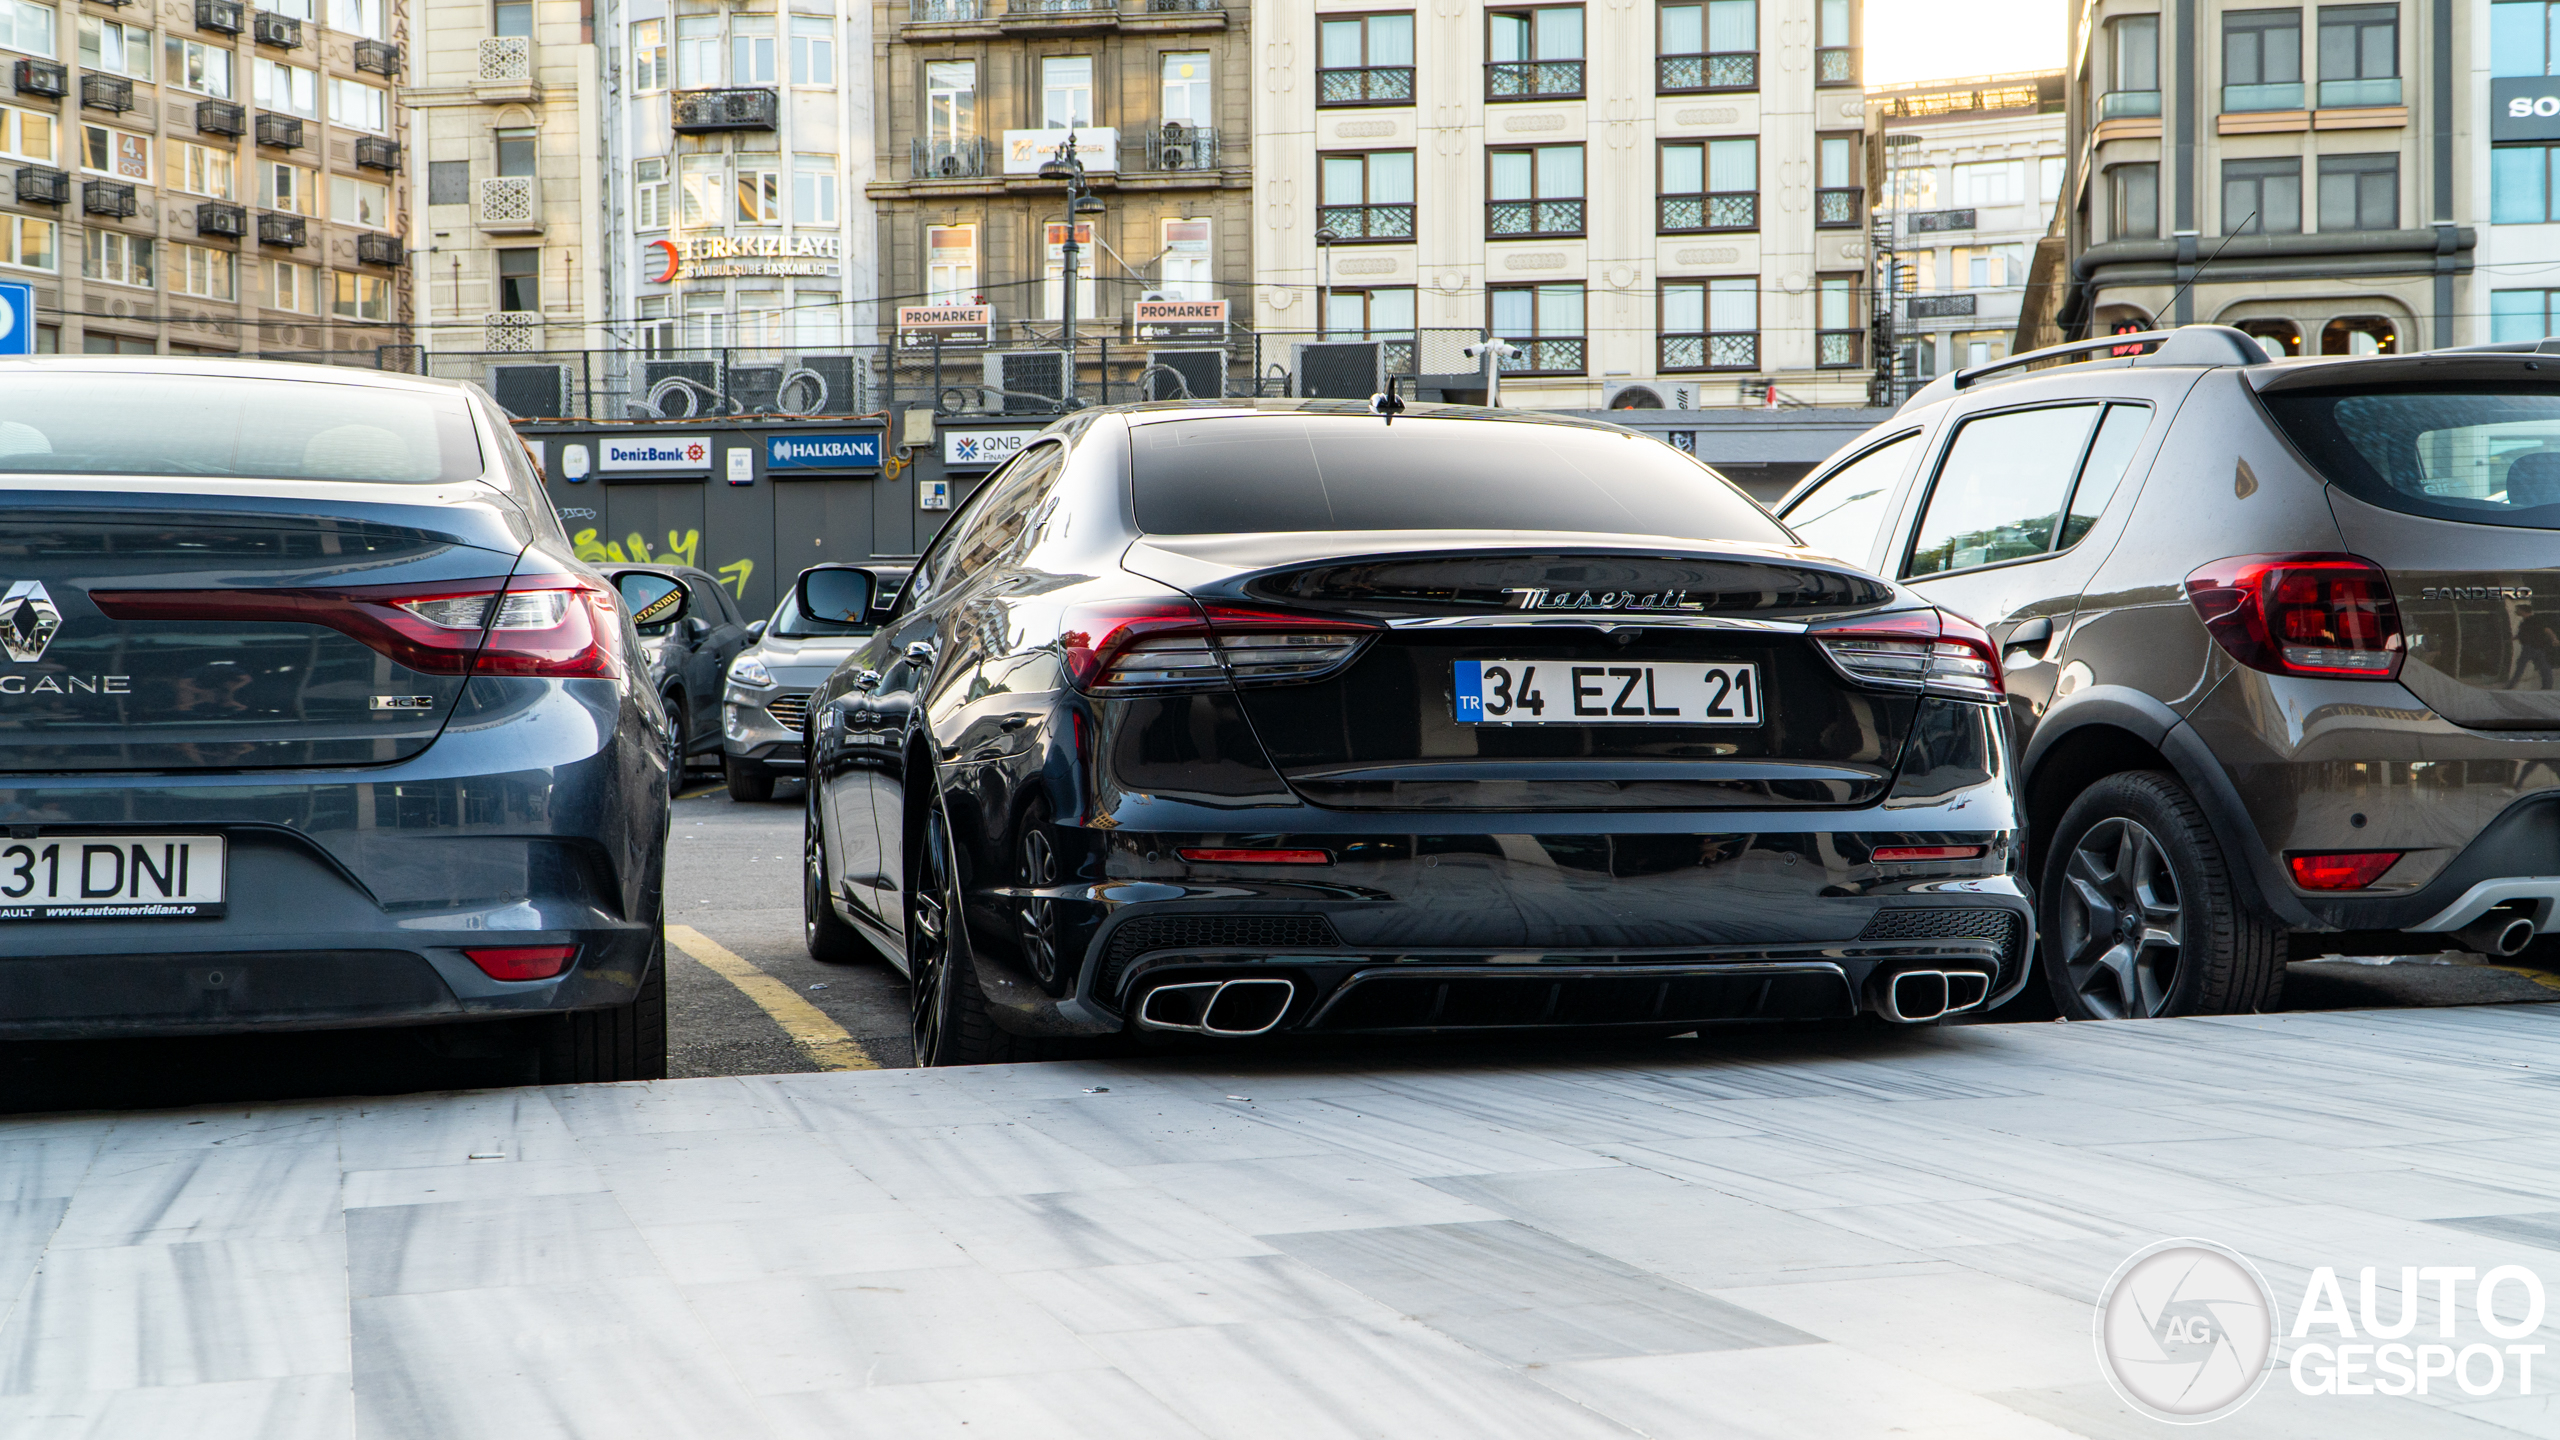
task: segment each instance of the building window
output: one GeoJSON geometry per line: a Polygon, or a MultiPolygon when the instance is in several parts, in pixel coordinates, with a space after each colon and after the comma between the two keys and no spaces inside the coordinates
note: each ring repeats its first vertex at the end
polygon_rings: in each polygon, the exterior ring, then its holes
{"type": "Polygon", "coordinates": [[[2385,316],[2348,316],[2332,319],[2323,328],[2320,351],[2324,355],[2351,356],[2398,353],[2396,323],[2385,316]]]}
{"type": "Polygon", "coordinates": [[[1960,246],[1951,248],[1948,281],[1950,289],[1977,291],[2022,286],[2025,280],[2027,249],[2021,244],[1989,246],[1960,246]]]}
{"type": "Polygon", "coordinates": [[[1658,368],[1667,372],[1707,370],[1756,370],[1759,366],[1758,335],[1758,281],[1756,277],[1728,277],[1697,281],[1665,281],[1659,286],[1660,306],[1658,368]]]}
{"type": "Polygon", "coordinates": [[[0,214],[0,264],[49,272],[58,269],[56,222],[32,217],[0,214]]]}
{"type": "Polygon", "coordinates": [[[2250,318],[2234,321],[2235,327],[2256,339],[2272,360],[2298,356],[2303,353],[2303,336],[2300,327],[2290,320],[2279,318],[2250,318]]]}
{"type": "Polygon", "coordinates": [[[1859,277],[1848,274],[1817,276],[1816,307],[1817,311],[1816,368],[1853,369],[1862,366],[1865,336],[1858,305],[1859,277]]]}
{"type": "Polygon", "coordinates": [[[287,113],[307,118],[318,118],[317,72],[260,58],[253,61],[253,80],[256,102],[262,109],[287,113]]]}
{"type": "Polygon", "coordinates": [[[333,124],[382,133],[389,130],[389,91],[358,82],[333,77],[329,81],[330,119],[333,124]]]}
{"type": "Polygon", "coordinates": [[[1950,166],[1949,204],[1957,206],[1995,206],[2024,203],[2027,198],[2025,162],[2016,160],[1958,162],[1950,166]]]}
{"type": "Polygon", "coordinates": [[[2109,90],[2100,103],[2101,118],[2159,115],[2161,110],[2158,78],[2159,20],[2157,15],[2139,15],[2117,19],[2107,25],[2111,58],[2109,90]]]}
{"type": "Polygon", "coordinates": [[[176,253],[172,271],[172,287],[174,292],[203,298],[229,301],[237,299],[237,257],[231,253],[197,246],[180,244],[173,247],[176,253]]]}
{"type": "Polygon", "coordinates": [[[83,278],[146,288],[154,287],[153,240],[92,227],[84,233],[83,278]]]}
{"type": "Polygon", "coordinates": [[[318,217],[317,171],[285,163],[261,161],[258,167],[260,188],[259,202],[263,208],[312,217],[318,217]]]}
{"type": "Polygon", "coordinates": [[[468,204],[470,199],[470,166],[468,161],[430,161],[428,168],[428,204],[433,205],[468,204]]]}
{"type": "Polygon", "coordinates": [[[1888,203],[1897,208],[1907,210],[1936,208],[1939,190],[1937,167],[1932,163],[1920,161],[1901,163],[1894,158],[1894,152],[1888,152],[1887,192],[1888,203]]]}
{"type": "Polygon", "coordinates": [[[2535,341],[2560,333],[2560,289],[2500,289],[2491,293],[2491,342],[2535,341]]]}
{"type": "Polygon", "coordinates": [[[793,16],[790,21],[790,59],[791,83],[796,86],[832,86],[835,82],[834,54],[835,50],[834,21],[828,17],[793,16]]]}
{"type": "Polygon", "coordinates": [[[55,120],[52,115],[0,105],[0,156],[34,160],[49,165],[55,162],[55,120]]]}
{"type": "MultiPolygon", "coordinates": [[[[1391,352],[1397,348],[1392,342],[1402,339],[1407,350],[1416,331],[1417,291],[1410,287],[1329,291],[1322,323],[1326,339],[1389,340],[1391,352]]],[[[1390,353],[1386,369],[1391,373],[1402,373],[1396,361],[1403,357],[1390,353]]]]}
{"type": "Polygon", "coordinates": [[[1858,160],[1858,137],[1853,134],[1832,134],[1817,138],[1817,180],[1815,224],[1824,228],[1853,228],[1863,225],[1867,219],[1858,160]]]}
{"type": "Polygon", "coordinates": [[[672,221],[668,163],[663,157],[637,160],[634,166],[634,203],[635,227],[642,230],[666,229],[672,221]]]}
{"type": "Polygon", "coordinates": [[[1487,100],[1510,100],[1579,96],[1584,92],[1584,15],[1580,5],[1488,12],[1487,100]]]}
{"type": "Polygon", "coordinates": [[[2293,234],[2301,231],[2301,163],[2298,157],[2276,159],[2224,161],[2222,168],[2222,234],[2293,234]]]}
{"type": "Polygon", "coordinates": [[[1815,81],[1818,86],[1853,85],[1858,82],[1851,22],[1850,0],[1817,0],[1817,49],[1815,59],[1815,81]]]}
{"type": "Polygon", "coordinates": [[[1085,127],[1093,124],[1092,60],[1088,57],[1048,57],[1041,61],[1043,127],[1052,129],[1085,127]]]}
{"type": "Polygon", "coordinates": [[[170,182],[183,191],[226,201],[236,199],[235,167],[237,157],[230,151],[182,141],[173,143],[170,182]]]}
{"type": "Polygon", "coordinates": [[[2560,218],[2551,205],[2555,187],[2551,183],[2553,168],[2560,163],[2560,146],[2499,145],[2492,148],[2492,224],[2543,224],[2560,218]]]}
{"type": "Polygon", "coordinates": [[[370,39],[379,40],[386,38],[383,0],[329,0],[329,25],[333,29],[370,39]]]}
{"type": "Polygon", "coordinates": [[[258,7],[287,17],[309,22],[316,20],[315,0],[273,0],[273,3],[263,3],[258,7]]]}
{"type": "Polygon", "coordinates": [[[2398,105],[2402,99],[2398,68],[2398,5],[2322,6],[2319,10],[2320,79],[2318,101],[2321,108],[2398,105]]]}
{"type": "Polygon", "coordinates": [[[1162,221],[1163,256],[1159,265],[1159,290],[1169,298],[1188,301],[1209,301],[1217,298],[1211,241],[1212,221],[1206,218],[1181,218],[1162,221]]]}
{"type": "Polygon", "coordinates": [[[975,303],[978,292],[977,267],[977,227],[973,225],[926,227],[924,240],[927,302],[934,305],[954,305],[975,303]]]}
{"type": "Polygon", "coordinates": [[[728,217],[721,193],[726,182],[725,158],[719,155],[688,154],[678,157],[678,224],[688,228],[724,224],[728,217]]]}
{"type": "MultiPolygon", "coordinates": [[[[2555,7],[2550,0],[2500,0],[2489,7],[2492,27],[2490,53],[2494,77],[2532,77],[2553,73],[2554,48],[2551,42],[2555,7]]],[[[2496,293],[2524,295],[2540,292],[2516,291],[2496,293]]]]}
{"type": "Polygon", "coordinates": [[[1489,291],[1489,315],[1494,335],[1515,344],[1521,353],[1501,362],[1503,373],[1569,375],[1582,374],[1587,366],[1584,321],[1584,288],[1579,282],[1530,286],[1493,287],[1489,291]]]}
{"type": "Polygon", "coordinates": [[[538,130],[531,128],[510,128],[495,130],[496,174],[501,177],[529,177],[537,174],[538,130]]]}
{"type": "Polygon", "coordinates": [[[230,98],[234,92],[234,56],[231,50],[171,36],[164,41],[165,81],[186,90],[218,98],[230,98]]]}
{"type": "Polygon", "coordinates": [[[1407,241],[1415,236],[1415,155],[1411,150],[1325,154],[1319,157],[1322,185],[1318,227],[1331,231],[1340,241],[1407,241]]]}
{"type": "Polygon", "coordinates": [[[317,314],[319,309],[319,275],[315,268],[286,261],[274,261],[269,264],[269,291],[268,304],[270,308],[302,314],[317,314]]]}
{"type": "Polygon", "coordinates": [[[498,310],[505,312],[540,312],[539,295],[541,250],[537,247],[499,249],[495,251],[498,282],[498,310]]]}
{"type": "Polygon", "coordinates": [[[1411,105],[1414,97],[1414,21],[1411,12],[1324,18],[1319,25],[1318,105],[1411,105]]]}
{"type": "Polygon", "coordinates": [[[1562,145],[1490,151],[1486,233],[1489,238],[1578,235],[1584,232],[1584,157],[1581,145],[1562,145]]]}
{"type": "Polygon", "coordinates": [[[838,178],[835,156],[804,153],[793,156],[793,221],[800,226],[833,227],[838,224],[838,178]]]}
{"type": "Polygon", "coordinates": [[[2226,11],[2223,20],[2223,84],[2221,109],[2228,112],[2302,109],[2301,11],[2297,9],[2226,11]]]}
{"type": "Polygon", "coordinates": [[[2057,155],[2041,156],[2037,161],[2039,173],[2038,198],[2046,204],[2050,204],[2059,198],[2066,171],[2065,158],[2057,155]]]}
{"type": "Polygon", "coordinates": [[[2320,231],[2389,230],[2399,227],[2398,155],[2391,153],[2355,155],[2325,155],[2319,158],[2319,227],[2320,231]]]}
{"type": "Polygon", "coordinates": [[[1742,91],[1757,89],[1757,0],[1706,0],[1702,3],[1664,4],[1658,14],[1657,90],[1661,92],[1742,91]]]}
{"type": "Polygon", "coordinates": [[[1216,119],[1215,104],[1210,81],[1210,55],[1205,52],[1179,52],[1163,54],[1160,67],[1160,121],[1166,126],[1179,125],[1198,127],[1213,126],[1216,119]]]}
{"type": "Polygon", "coordinates": [[[111,175],[119,179],[149,183],[153,178],[151,137],[94,125],[83,125],[82,168],[90,172],[111,175]]]}
{"type": "Polygon", "coordinates": [[[779,225],[782,221],[782,173],[778,164],[779,156],[739,157],[735,174],[736,222],[742,225],[779,225]]]}
{"type": "Polygon", "coordinates": [[[1750,136],[1703,141],[1670,143],[1661,145],[1657,228],[1666,233],[1709,231],[1748,231],[1757,229],[1757,139],[1750,136]]]}
{"type": "Polygon", "coordinates": [[[670,314],[669,297],[662,295],[640,297],[639,303],[639,335],[641,351],[645,357],[656,358],[671,355],[678,347],[677,324],[670,314]]]}
{"type": "Polygon", "coordinates": [[[151,355],[157,353],[157,345],[149,339],[116,336],[90,331],[84,333],[82,339],[82,354],[151,355]]]}
{"type": "MultiPolygon", "coordinates": [[[[1044,255],[1041,315],[1050,318],[1062,318],[1065,289],[1065,247],[1068,237],[1067,222],[1054,221],[1043,223],[1044,255]]],[[[1080,250],[1074,303],[1078,316],[1097,316],[1096,274],[1102,257],[1093,243],[1093,223],[1081,220],[1074,225],[1074,240],[1080,250]]]]}
{"type": "Polygon", "coordinates": [[[925,65],[926,123],[927,141],[936,148],[947,147],[975,138],[974,87],[976,68],[974,61],[934,61],[925,65]]]}
{"type": "Polygon", "coordinates": [[[774,20],[770,17],[739,16],[732,17],[730,24],[730,84],[742,86],[774,86],[777,82],[777,43],[774,20]]]}
{"type": "Polygon", "coordinates": [[[334,222],[387,230],[392,228],[391,193],[388,185],[342,176],[329,176],[331,191],[331,218],[334,222]]]}
{"type": "Polygon", "coordinates": [[[30,3],[25,0],[0,0],[0,46],[27,54],[51,58],[55,54],[56,12],[52,7],[30,3]]]}
{"type": "Polygon", "coordinates": [[[78,54],[83,68],[119,74],[142,80],[150,80],[153,74],[151,33],[147,28],[127,26],[83,14],[79,19],[78,54]]]}
{"type": "Polygon", "coordinates": [[[652,93],[666,88],[670,79],[663,21],[654,19],[634,23],[631,28],[633,51],[632,81],[634,93],[652,93]]]}
{"type": "MultiPolygon", "coordinates": [[[[501,38],[531,38],[533,34],[533,0],[494,0],[492,11],[492,35],[501,38]]],[[[655,35],[660,22],[653,20],[635,24],[635,36],[641,25],[646,25],[655,35]]]]}
{"type": "Polygon", "coordinates": [[[331,295],[330,313],[339,318],[378,321],[389,319],[389,281],[382,276],[344,272],[331,272],[328,278],[331,295]]]}
{"type": "Polygon", "coordinates": [[[2156,239],[2159,233],[2158,168],[2156,162],[2113,166],[2107,173],[2110,190],[2111,239],[2156,239]]]}
{"type": "Polygon", "coordinates": [[[685,89],[712,87],[722,83],[720,18],[716,16],[681,16],[676,19],[676,86],[685,89]]]}

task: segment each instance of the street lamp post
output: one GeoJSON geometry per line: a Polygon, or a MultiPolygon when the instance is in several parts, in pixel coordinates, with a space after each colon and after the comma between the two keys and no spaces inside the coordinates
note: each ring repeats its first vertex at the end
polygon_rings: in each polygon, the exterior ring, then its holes
{"type": "Polygon", "coordinates": [[[1050,160],[1040,166],[1039,178],[1065,181],[1068,201],[1062,252],[1062,340],[1066,355],[1063,397],[1071,409],[1077,398],[1076,302],[1080,247],[1075,236],[1078,215],[1103,213],[1104,202],[1091,194],[1077,148],[1077,132],[1072,130],[1050,160]]]}
{"type": "Polygon", "coordinates": [[[1322,259],[1316,318],[1316,331],[1319,341],[1329,334],[1328,308],[1330,287],[1330,252],[1332,247],[1342,237],[1330,227],[1320,227],[1314,234],[1322,259]]]}

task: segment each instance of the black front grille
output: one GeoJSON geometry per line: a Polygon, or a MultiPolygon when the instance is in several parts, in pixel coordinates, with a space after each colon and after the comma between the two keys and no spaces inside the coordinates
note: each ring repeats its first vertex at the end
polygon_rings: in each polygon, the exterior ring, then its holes
{"type": "Polygon", "coordinates": [[[1315,1018],[1310,1028],[1331,1031],[1404,1031],[1548,1026],[1685,1025],[1727,1021],[1836,1018],[1853,1012],[1848,988],[1838,972],[1649,974],[1631,965],[1625,974],[1453,974],[1363,977],[1355,980],[1315,1018]]]}
{"type": "Polygon", "coordinates": [[[1131,962],[1145,954],[1162,950],[1233,949],[1275,951],[1339,949],[1342,943],[1328,920],[1320,916],[1203,915],[1199,916],[1155,915],[1135,918],[1111,932],[1098,982],[1099,993],[1111,996],[1131,962]]]}

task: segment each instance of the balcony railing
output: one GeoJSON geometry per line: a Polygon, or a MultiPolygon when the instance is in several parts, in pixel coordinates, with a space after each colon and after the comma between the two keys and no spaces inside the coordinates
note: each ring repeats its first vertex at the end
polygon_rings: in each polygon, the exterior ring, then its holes
{"type": "Polygon", "coordinates": [[[356,251],[359,261],[364,264],[395,267],[400,265],[404,258],[401,243],[396,236],[380,233],[368,233],[357,236],[356,251]]]}
{"type": "Polygon", "coordinates": [[[1857,84],[1855,51],[1848,47],[1825,47],[1816,50],[1816,84],[1822,86],[1857,84]]]}
{"type": "Polygon", "coordinates": [[[1415,206],[1411,203],[1319,207],[1318,228],[1330,230],[1343,242],[1404,240],[1414,239],[1415,206]]]}
{"type": "Polygon", "coordinates": [[[536,178],[531,176],[484,177],[479,181],[476,213],[478,225],[494,228],[520,228],[538,225],[541,218],[540,200],[536,178]]]}
{"type": "Polygon", "coordinates": [[[1487,99],[1498,100],[1580,96],[1584,88],[1584,62],[1577,60],[1542,60],[1525,62],[1494,62],[1487,65],[1487,99]]]}
{"type": "Polygon", "coordinates": [[[1972,231],[1977,225],[1977,213],[1972,207],[1912,213],[1906,217],[1906,229],[1910,234],[1972,231]]]}
{"type": "Polygon", "coordinates": [[[1712,54],[1665,55],[1657,59],[1657,90],[1668,93],[1723,91],[1748,91],[1757,89],[1757,52],[1732,52],[1712,54]]]}
{"type": "Polygon", "coordinates": [[[304,137],[304,122],[298,117],[262,112],[256,116],[254,124],[257,145],[289,150],[300,148],[304,137]]]}
{"type": "Polygon", "coordinates": [[[1223,0],[1146,0],[1145,11],[1155,14],[1210,13],[1220,12],[1227,8],[1223,0]]]}
{"type": "Polygon", "coordinates": [[[1076,16],[1116,15],[1119,9],[1118,0],[1006,0],[1005,12],[1009,17],[1076,16]]]}
{"type": "Polygon", "coordinates": [[[910,0],[910,21],[914,23],[941,23],[977,21],[984,17],[985,7],[982,0],[910,0]]]}
{"type": "Polygon", "coordinates": [[[82,185],[82,209],[85,214],[118,218],[132,217],[137,213],[138,201],[136,186],[128,183],[100,181],[88,181],[82,185]]]}
{"type": "Polygon", "coordinates": [[[532,41],[528,36],[484,37],[478,43],[478,80],[483,83],[527,83],[533,79],[532,41]]]}
{"type": "Polygon", "coordinates": [[[996,170],[996,146],[985,138],[946,140],[915,139],[911,140],[911,165],[914,178],[955,180],[987,177],[996,170]]]}
{"type": "Polygon", "coordinates": [[[258,237],[261,245],[297,248],[305,245],[307,237],[307,222],[303,216],[262,212],[257,221],[258,237]]]}
{"type": "Polygon", "coordinates": [[[2322,80],[2318,86],[2318,103],[2321,108],[2341,108],[2391,106],[2402,104],[2402,82],[2397,76],[2366,79],[2322,80]]]}
{"type": "Polygon", "coordinates": [[[196,0],[195,15],[197,28],[237,36],[248,28],[246,8],[239,0],[196,0]]]}
{"type": "Polygon", "coordinates": [[[1123,151],[1122,164],[1136,162],[1133,168],[1159,171],[1214,170],[1220,165],[1219,132],[1213,127],[1169,123],[1160,127],[1139,131],[1135,153],[1123,151]]]}
{"type": "Polygon", "coordinates": [[[534,312],[510,312],[487,313],[484,317],[484,349],[496,353],[526,353],[539,350],[540,316],[534,312]]]}
{"type": "Polygon", "coordinates": [[[1694,371],[1703,370],[1750,371],[1759,369],[1758,332],[1664,333],[1658,337],[1659,370],[1668,371],[1694,371]]]}
{"type": "Polygon", "coordinates": [[[1865,333],[1858,329],[1817,331],[1815,367],[1825,369],[1860,369],[1865,333]]]}
{"type": "Polygon", "coordinates": [[[302,41],[301,21],[296,18],[262,10],[255,12],[252,22],[253,38],[257,44],[286,49],[300,48],[302,41]]]}
{"type": "Polygon", "coordinates": [[[59,206],[67,204],[70,198],[71,181],[68,172],[39,165],[29,165],[18,168],[15,178],[15,196],[20,203],[59,206]]]}
{"type": "Polygon", "coordinates": [[[1855,187],[1818,188],[1815,195],[1815,225],[1820,228],[1856,228],[1864,223],[1863,189],[1855,187]]]}
{"type": "Polygon", "coordinates": [[[131,111],[135,105],[132,82],[125,78],[85,72],[81,78],[81,102],[83,107],[118,112],[131,111]]]}
{"type": "Polygon", "coordinates": [[[1586,339],[1580,336],[1555,336],[1528,338],[1508,337],[1519,353],[1499,361],[1502,374],[1510,375],[1576,375],[1584,373],[1586,366],[1586,339]]]}
{"type": "Polygon", "coordinates": [[[20,58],[15,61],[13,78],[15,91],[20,94],[59,98],[66,94],[69,84],[68,68],[60,62],[29,58],[20,58]]]}
{"type": "Polygon", "coordinates": [[[2151,117],[2161,115],[2161,92],[2155,90],[2122,90],[2109,92],[2100,98],[2100,119],[2151,117]]]}
{"type": "Polygon", "coordinates": [[[1329,69],[1318,71],[1318,105],[1323,106],[1396,105],[1413,103],[1415,71],[1412,66],[1329,69]]]}
{"type": "Polygon", "coordinates": [[[2299,82],[2269,84],[2229,85],[2222,86],[2221,109],[2225,112],[2284,111],[2302,109],[2304,102],[2304,86],[2299,82]]]}
{"type": "Polygon", "coordinates": [[[354,44],[353,57],[355,68],[388,78],[397,77],[401,67],[401,47],[389,42],[374,40],[359,40],[354,44]]]}
{"type": "Polygon", "coordinates": [[[1703,194],[1665,195],[1658,197],[1659,230],[1666,233],[1687,232],[1748,231],[1757,230],[1757,194],[1753,192],[1719,192],[1703,194]]]}
{"type": "Polygon", "coordinates": [[[196,126],[201,133],[238,137],[246,132],[248,122],[246,107],[234,102],[215,100],[200,101],[196,108],[196,126]]]}
{"type": "Polygon", "coordinates": [[[238,239],[245,238],[250,229],[248,212],[244,206],[216,201],[207,201],[198,206],[196,219],[198,234],[238,239]]]}
{"type": "Polygon", "coordinates": [[[1584,231],[1585,201],[1578,199],[1498,200],[1488,202],[1486,229],[1488,238],[1579,235],[1584,231]]]}
{"type": "Polygon", "coordinates": [[[672,128],[678,133],[773,130],[778,129],[778,92],[770,87],[687,90],[675,92],[672,98],[672,128]]]}
{"type": "Polygon", "coordinates": [[[398,142],[379,137],[357,137],[354,147],[354,160],[359,167],[376,169],[388,173],[396,173],[400,170],[401,147],[398,142]]]}

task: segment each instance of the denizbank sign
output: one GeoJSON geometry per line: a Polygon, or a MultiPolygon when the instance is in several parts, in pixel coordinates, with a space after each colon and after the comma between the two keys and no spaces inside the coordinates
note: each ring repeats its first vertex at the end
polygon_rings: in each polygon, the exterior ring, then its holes
{"type": "Polygon", "coordinates": [[[619,438],[608,436],[599,440],[598,470],[621,472],[707,472],[711,467],[709,436],[619,438]]]}
{"type": "Polygon", "coordinates": [[[877,470],[881,463],[881,435],[875,432],[858,434],[774,435],[767,437],[767,471],[810,471],[877,470]]]}

